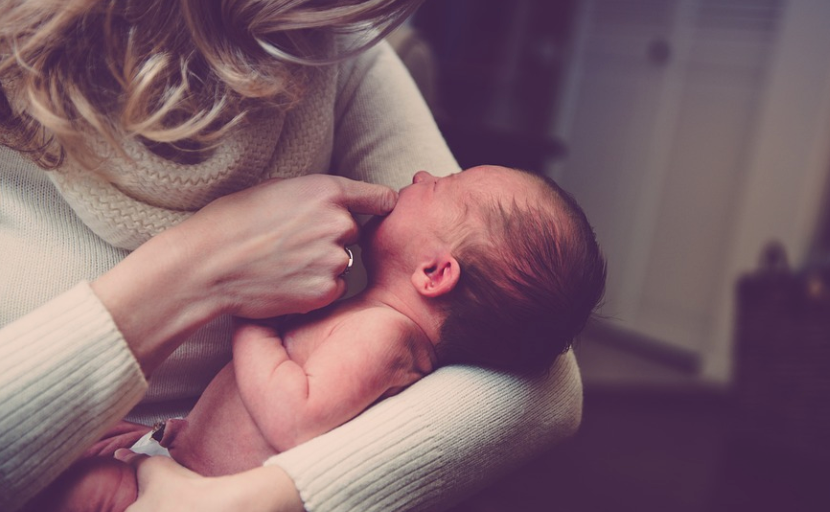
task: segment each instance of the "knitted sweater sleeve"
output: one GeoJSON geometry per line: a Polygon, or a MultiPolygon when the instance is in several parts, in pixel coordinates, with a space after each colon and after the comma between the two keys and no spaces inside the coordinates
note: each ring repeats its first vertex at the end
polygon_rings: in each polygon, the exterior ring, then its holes
{"type": "MultiPolygon", "coordinates": [[[[278,464],[293,478],[308,512],[419,510],[443,510],[576,431],[581,419],[582,387],[574,356],[570,352],[560,357],[547,376],[530,380],[478,368],[457,366],[439,369],[395,397],[384,400],[347,424],[269,460],[266,464],[278,464]]],[[[341,78],[335,151],[339,172],[354,178],[383,183],[398,187],[408,183],[416,169],[427,169],[434,174],[452,173],[458,168],[437,130],[429,112],[400,62],[388,46],[380,45],[344,68],[341,78]]]]}
{"type": "Polygon", "coordinates": [[[575,432],[581,420],[582,400],[581,382],[574,356],[569,352],[559,358],[547,376],[536,379],[526,379],[472,367],[456,366],[439,369],[398,395],[383,401],[348,423],[326,434],[270,459],[265,463],[279,465],[292,477],[308,512],[361,511],[398,511],[445,510],[575,432]]]}
{"type": "Polygon", "coordinates": [[[113,424],[125,415],[140,399],[146,391],[146,383],[139,367],[109,314],[88,285],[84,282],[0,330],[0,461],[0,510],[14,511],[50,482],[113,424]]]}

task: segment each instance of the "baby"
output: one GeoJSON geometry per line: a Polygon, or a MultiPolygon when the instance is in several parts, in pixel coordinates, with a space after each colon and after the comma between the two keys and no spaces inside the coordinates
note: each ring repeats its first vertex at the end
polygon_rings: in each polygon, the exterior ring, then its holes
{"type": "MultiPolygon", "coordinates": [[[[401,192],[396,208],[386,217],[372,219],[363,231],[362,248],[369,281],[363,293],[310,314],[267,323],[245,323],[236,329],[232,343],[233,361],[219,372],[185,420],[171,420],[151,434],[177,462],[203,475],[221,475],[243,471],[262,464],[267,458],[339,426],[379,400],[397,393],[441,365],[456,363],[474,364],[521,373],[543,373],[558,355],[569,348],[601,298],[605,281],[605,264],[589,222],[575,200],[550,180],[526,172],[484,165],[441,179],[421,170],[401,192]]],[[[123,510],[136,498],[136,484],[132,467],[108,456],[85,459],[42,496],[54,510],[123,510]]]]}

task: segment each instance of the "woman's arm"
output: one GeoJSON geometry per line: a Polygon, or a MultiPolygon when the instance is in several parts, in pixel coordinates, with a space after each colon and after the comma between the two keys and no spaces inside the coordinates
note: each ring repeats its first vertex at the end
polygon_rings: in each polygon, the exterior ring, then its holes
{"type": "Polygon", "coordinates": [[[308,512],[445,510],[576,432],[581,419],[582,390],[579,372],[573,354],[569,352],[558,359],[547,376],[533,379],[520,378],[473,367],[453,366],[440,369],[397,395],[381,402],[341,427],[270,459],[267,464],[280,465],[294,481],[308,512]]]}
{"type": "Polygon", "coordinates": [[[121,419],[140,400],[147,388],[142,372],[109,314],[86,282],[82,283],[0,330],[0,510],[14,511],[55,478],[111,425],[121,419]]]}

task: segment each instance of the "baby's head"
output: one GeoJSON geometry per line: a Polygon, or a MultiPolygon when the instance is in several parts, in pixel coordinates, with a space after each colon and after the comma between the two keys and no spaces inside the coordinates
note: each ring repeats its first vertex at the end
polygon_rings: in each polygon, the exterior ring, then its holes
{"type": "Polygon", "coordinates": [[[481,166],[439,180],[424,172],[416,174],[412,185],[402,190],[398,204],[389,217],[377,226],[373,242],[384,256],[381,266],[397,265],[404,273],[415,269],[410,280],[420,294],[433,302],[444,315],[437,350],[440,364],[467,363],[532,374],[544,371],[558,355],[569,348],[574,338],[581,330],[602,297],[605,281],[605,263],[592,229],[583,212],[573,198],[549,179],[521,171],[492,166],[481,166]]]}
{"type": "Polygon", "coordinates": [[[537,175],[509,169],[489,168],[502,182],[515,184],[500,190],[494,189],[474,199],[470,214],[479,216],[479,225],[485,229],[460,237],[454,253],[462,272],[455,287],[447,296],[447,315],[441,330],[441,344],[437,347],[441,363],[471,363],[514,371],[535,373],[547,369],[556,357],[570,347],[574,338],[582,329],[603,296],[606,275],[605,262],[586,216],[574,199],[551,180],[537,175]]]}

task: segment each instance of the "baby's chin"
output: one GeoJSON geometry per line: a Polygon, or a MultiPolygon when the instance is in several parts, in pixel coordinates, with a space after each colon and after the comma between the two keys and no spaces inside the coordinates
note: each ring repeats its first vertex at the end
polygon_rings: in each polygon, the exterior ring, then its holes
{"type": "Polygon", "coordinates": [[[381,258],[378,257],[379,252],[382,253],[382,231],[380,228],[385,217],[372,217],[361,229],[359,242],[361,253],[361,259],[367,271],[373,271],[381,258]]]}
{"type": "Polygon", "coordinates": [[[385,217],[373,216],[361,227],[360,234],[359,244],[363,252],[366,252],[375,245],[378,235],[378,229],[384,218],[385,217]]]}

